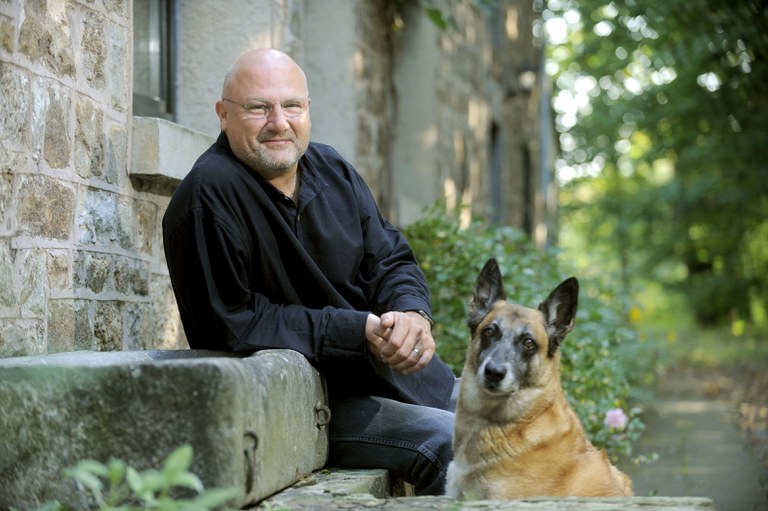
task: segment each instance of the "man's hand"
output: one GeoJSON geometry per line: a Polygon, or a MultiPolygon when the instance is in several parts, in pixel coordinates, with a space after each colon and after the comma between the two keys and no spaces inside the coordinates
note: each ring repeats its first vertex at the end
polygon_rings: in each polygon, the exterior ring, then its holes
{"type": "Polygon", "coordinates": [[[388,312],[377,318],[374,314],[369,315],[366,327],[366,335],[369,349],[374,356],[396,370],[406,374],[412,374],[426,367],[434,355],[436,347],[431,332],[431,326],[427,320],[415,311],[407,312],[388,312]]]}

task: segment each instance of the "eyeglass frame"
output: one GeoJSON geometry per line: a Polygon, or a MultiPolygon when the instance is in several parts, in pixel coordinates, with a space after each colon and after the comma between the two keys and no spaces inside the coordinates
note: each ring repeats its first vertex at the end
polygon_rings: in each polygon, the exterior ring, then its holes
{"type": "Polygon", "coordinates": [[[298,118],[304,115],[309,110],[309,106],[311,101],[309,97],[305,98],[293,98],[280,101],[269,101],[256,98],[248,100],[242,104],[222,96],[221,100],[231,103],[240,107],[245,111],[247,115],[260,120],[267,119],[270,115],[276,105],[280,105],[281,110],[284,117],[292,119],[298,118]],[[284,104],[292,101],[306,103],[300,105],[302,112],[294,114],[288,114],[284,104]],[[265,109],[263,116],[253,111],[253,109],[249,109],[246,105],[253,102],[258,103],[260,107],[265,109]]]}

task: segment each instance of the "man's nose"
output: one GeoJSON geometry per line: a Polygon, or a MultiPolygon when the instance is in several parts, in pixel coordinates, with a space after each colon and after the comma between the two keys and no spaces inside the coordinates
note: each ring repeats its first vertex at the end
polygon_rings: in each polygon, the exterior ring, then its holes
{"type": "Polygon", "coordinates": [[[270,110],[267,116],[267,122],[277,127],[281,127],[283,128],[288,125],[287,119],[284,114],[282,106],[278,104],[274,104],[270,110]]]}

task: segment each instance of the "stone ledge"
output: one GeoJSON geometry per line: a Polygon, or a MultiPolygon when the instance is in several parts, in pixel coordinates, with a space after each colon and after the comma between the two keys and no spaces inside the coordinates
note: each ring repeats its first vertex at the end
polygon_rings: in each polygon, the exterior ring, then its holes
{"type": "Polygon", "coordinates": [[[171,195],[181,181],[189,171],[197,159],[216,139],[199,132],[160,118],[134,117],[132,129],[132,147],[131,164],[129,173],[135,189],[167,196],[171,195]]]}
{"type": "Polygon", "coordinates": [[[88,352],[0,359],[0,504],[0,508],[32,509],[54,499],[72,509],[90,508],[89,496],[60,472],[85,458],[105,462],[111,457],[120,458],[138,470],[161,467],[166,455],[186,442],[195,449],[191,471],[198,475],[206,487],[233,487],[241,491],[235,505],[251,505],[321,468],[326,463],[328,448],[327,426],[328,414],[324,385],[319,374],[300,353],[287,350],[265,350],[248,357],[239,357],[224,353],[180,350],[172,351],[88,352]]]}
{"type": "Polygon", "coordinates": [[[330,469],[317,472],[261,503],[256,509],[260,511],[335,511],[341,509],[365,509],[391,511],[427,510],[434,511],[583,511],[611,511],[619,509],[623,511],[716,511],[712,500],[706,498],[686,497],[640,497],[618,498],[535,498],[511,501],[495,501],[489,500],[461,501],[448,497],[392,497],[388,476],[386,470],[364,470],[330,469]]]}

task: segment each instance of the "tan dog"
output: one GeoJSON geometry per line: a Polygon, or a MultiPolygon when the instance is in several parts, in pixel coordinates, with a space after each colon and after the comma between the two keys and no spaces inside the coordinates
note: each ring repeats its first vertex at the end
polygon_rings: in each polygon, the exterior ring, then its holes
{"type": "Polygon", "coordinates": [[[447,493],[455,497],[473,498],[510,499],[538,496],[628,496],[632,494],[630,478],[610,464],[604,451],[598,451],[589,441],[578,418],[566,401],[560,381],[560,344],[573,325],[578,302],[578,281],[573,277],[562,282],[536,310],[507,302],[497,261],[490,259],[480,273],[469,308],[468,324],[472,334],[462,378],[455,419],[454,447],[455,457],[448,470],[447,493]]]}

